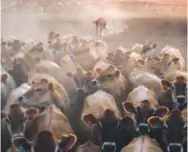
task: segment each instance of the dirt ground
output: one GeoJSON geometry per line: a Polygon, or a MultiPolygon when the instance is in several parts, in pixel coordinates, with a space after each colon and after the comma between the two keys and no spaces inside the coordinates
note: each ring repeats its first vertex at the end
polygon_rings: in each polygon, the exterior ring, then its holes
{"type": "Polygon", "coordinates": [[[109,5],[104,4],[100,7],[96,5],[92,4],[88,5],[82,5],[85,7],[76,8],[76,9],[72,7],[64,9],[60,14],[44,13],[40,13],[32,12],[27,10],[23,7],[19,8],[15,6],[2,10],[1,14],[2,14],[1,24],[2,26],[1,31],[2,37],[7,38],[10,36],[14,36],[23,39],[33,39],[39,41],[46,42],[46,38],[47,34],[50,30],[54,30],[58,32],[63,35],[72,34],[80,36],[95,36],[95,27],[91,22],[99,16],[103,16],[107,19],[109,31],[108,31],[106,36],[104,36],[104,40],[108,43],[109,51],[114,51],[119,45],[123,46],[128,49],[132,47],[135,43],[143,43],[147,40],[150,40],[158,44],[159,52],[165,44],[170,44],[180,49],[182,53],[187,61],[187,31],[186,10],[186,6],[182,5],[169,5],[169,6],[152,3],[134,3],[137,4],[131,3],[120,2],[109,5]]]}

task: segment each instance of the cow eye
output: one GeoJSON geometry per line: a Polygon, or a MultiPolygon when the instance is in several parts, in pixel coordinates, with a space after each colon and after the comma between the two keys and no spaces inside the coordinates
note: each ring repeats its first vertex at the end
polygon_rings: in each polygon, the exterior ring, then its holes
{"type": "Polygon", "coordinates": [[[113,76],[110,74],[106,76],[109,78],[111,78],[113,76]]]}
{"type": "Polygon", "coordinates": [[[11,124],[11,120],[8,118],[6,118],[6,122],[10,124],[11,124]]]}
{"type": "Polygon", "coordinates": [[[41,92],[43,90],[40,88],[35,89],[36,92],[41,92]]]}

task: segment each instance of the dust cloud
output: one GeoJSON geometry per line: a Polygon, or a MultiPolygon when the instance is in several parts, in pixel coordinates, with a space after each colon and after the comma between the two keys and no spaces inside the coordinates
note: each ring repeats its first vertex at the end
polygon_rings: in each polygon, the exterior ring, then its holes
{"type": "Polygon", "coordinates": [[[46,9],[45,13],[41,11],[43,9],[35,4],[29,5],[30,7],[17,4],[18,5],[11,6],[1,10],[1,35],[6,39],[11,36],[14,36],[23,40],[32,39],[38,41],[47,42],[46,38],[49,31],[56,31],[63,35],[73,34],[79,36],[95,36],[95,28],[92,21],[99,17],[103,17],[107,19],[108,27],[107,35],[104,36],[104,40],[109,44],[109,51],[113,51],[120,45],[130,49],[135,43],[142,43],[146,40],[151,40],[158,44],[159,51],[166,44],[171,44],[181,50],[183,55],[186,56],[187,44],[186,46],[187,30],[186,14],[177,12],[187,7],[183,6],[171,6],[173,10],[169,10],[170,7],[159,4],[155,1],[144,3],[136,3],[131,0],[117,1],[102,0],[104,1],[85,0],[75,1],[71,0],[69,1],[62,1],[60,6],[51,10],[46,9]],[[167,7],[170,12],[165,12],[167,7]],[[177,16],[174,14],[183,14],[183,15],[177,16]],[[176,8],[180,9],[177,11],[176,8]]]}

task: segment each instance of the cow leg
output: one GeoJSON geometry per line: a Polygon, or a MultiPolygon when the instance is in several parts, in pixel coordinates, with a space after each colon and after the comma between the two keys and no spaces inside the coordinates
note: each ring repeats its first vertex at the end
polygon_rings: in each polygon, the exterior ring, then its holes
{"type": "Polygon", "coordinates": [[[102,38],[102,28],[100,28],[100,38],[102,38]]]}
{"type": "Polygon", "coordinates": [[[96,34],[98,37],[98,26],[96,24],[96,34]]]}

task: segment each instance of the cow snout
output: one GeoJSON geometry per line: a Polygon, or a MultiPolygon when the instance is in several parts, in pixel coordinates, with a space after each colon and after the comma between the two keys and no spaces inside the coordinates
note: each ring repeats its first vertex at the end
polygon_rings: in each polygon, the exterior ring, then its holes
{"type": "Polygon", "coordinates": [[[23,149],[27,151],[28,149],[29,151],[31,146],[29,141],[22,135],[17,135],[12,138],[12,143],[13,147],[17,150],[21,150],[19,149],[21,145],[23,149]]]}
{"type": "Polygon", "coordinates": [[[183,152],[183,148],[181,143],[170,143],[167,148],[167,152],[183,152]]]}
{"type": "Polygon", "coordinates": [[[17,134],[13,134],[12,139],[12,141],[18,138],[24,138],[24,134],[22,133],[15,133],[17,134]]]}
{"type": "Polygon", "coordinates": [[[143,135],[144,135],[150,132],[150,128],[149,128],[148,124],[144,123],[140,123],[138,126],[137,131],[138,132],[143,135]]]}
{"type": "Polygon", "coordinates": [[[104,142],[101,148],[103,151],[104,152],[115,152],[116,150],[116,143],[112,142],[104,142]]]}
{"type": "Polygon", "coordinates": [[[180,105],[181,104],[186,102],[186,97],[182,95],[183,96],[177,96],[177,101],[180,105]]]}
{"type": "Polygon", "coordinates": [[[76,93],[83,93],[84,91],[84,89],[82,88],[76,88],[76,93]]]}
{"type": "Polygon", "coordinates": [[[100,87],[100,84],[98,80],[94,79],[93,81],[92,79],[92,85],[95,86],[100,87]]]}
{"type": "Polygon", "coordinates": [[[22,96],[18,98],[18,100],[19,102],[23,102],[23,97],[22,96]]]}

